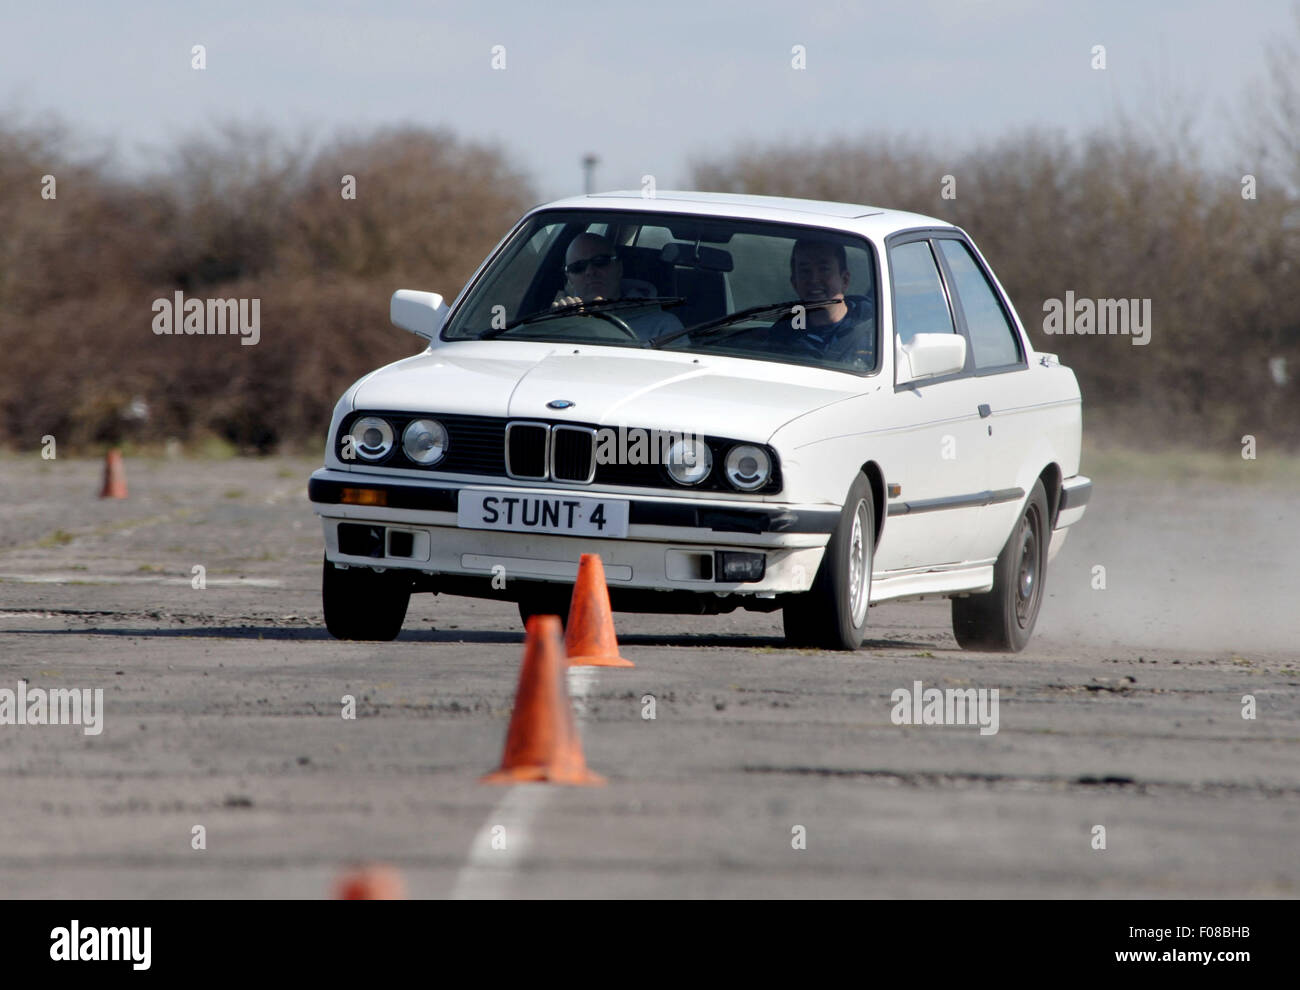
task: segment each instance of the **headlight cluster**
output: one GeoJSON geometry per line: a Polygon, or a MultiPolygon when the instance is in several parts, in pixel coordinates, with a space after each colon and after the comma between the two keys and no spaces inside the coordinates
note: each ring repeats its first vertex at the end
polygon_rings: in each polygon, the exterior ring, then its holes
{"type": "MultiPolygon", "coordinates": [[[[737,490],[747,492],[757,491],[767,485],[772,475],[772,459],[764,448],[750,444],[738,444],[731,447],[724,460],[724,472],[729,483],[737,490]]],[[[679,440],[670,449],[666,467],[671,478],[679,484],[694,486],[704,481],[712,472],[713,456],[710,447],[701,438],[679,440]]]]}
{"type": "Polygon", "coordinates": [[[449,445],[447,429],[438,420],[426,419],[417,419],[408,424],[403,433],[403,450],[407,457],[416,463],[426,466],[436,464],[444,457],[449,445]]]}
{"type": "Polygon", "coordinates": [[[771,476],[771,459],[764,449],[755,445],[741,444],[731,448],[726,457],[724,466],[728,481],[737,489],[743,491],[754,491],[764,486],[771,476]]]}
{"type": "MultiPolygon", "coordinates": [[[[443,424],[436,420],[424,418],[411,421],[403,430],[401,444],[403,453],[411,462],[424,466],[430,466],[442,461],[449,447],[449,435],[443,424]]],[[[364,461],[377,462],[386,458],[393,449],[395,434],[392,425],[385,419],[375,416],[364,416],[353,422],[349,435],[352,439],[352,447],[358,457],[364,461]]]]}
{"type": "Polygon", "coordinates": [[[391,425],[385,420],[378,417],[366,416],[353,423],[350,434],[354,451],[361,459],[369,461],[379,461],[388,455],[393,446],[394,434],[391,425]]]}
{"type": "Polygon", "coordinates": [[[706,442],[698,438],[689,438],[676,441],[669,450],[666,467],[673,480],[683,485],[697,485],[706,479],[712,470],[712,453],[706,442]]]}
{"type": "MultiPolygon", "coordinates": [[[[423,417],[407,421],[405,417],[391,420],[381,415],[363,414],[353,420],[346,434],[340,438],[340,458],[375,464],[389,460],[398,444],[405,462],[422,467],[432,467],[444,462],[451,444],[448,428],[438,419],[423,417]]],[[[715,440],[722,474],[732,489],[741,492],[757,492],[768,486],[774,476],[774,457],[766,446],[715,440]]],[[[692,487],[704,485],[714,474],[715,451],[701,435],[688,435],[674,441],[668,450],[665,467],[671,481],[678,485],[692,487]]],[[[721,487],[719,479],[710,485],[711,489],[721,487]]]]}

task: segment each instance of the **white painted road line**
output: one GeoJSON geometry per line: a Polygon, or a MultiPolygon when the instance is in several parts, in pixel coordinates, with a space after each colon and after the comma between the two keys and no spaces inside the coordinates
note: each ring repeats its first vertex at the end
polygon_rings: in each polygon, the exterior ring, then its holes
{"type": "MultiPolygon", "coordinates": [[[[508,787],[506,793],[493,809],[473,840],[466,865],[461,869],[449,895],[449,899],[495,899],[509,896],[510,883],[519,864],[530,845],[529,829],[554,785],[536,784],[521,784],[508,787]],[[494,838],[498,845],[504,840],[504,848],[493,848],[494,838]]],[[[586,697],[596,687],[599,667],[574,667],[567,671],[569,692],[579,729],[586,710],[586,697]]]]}

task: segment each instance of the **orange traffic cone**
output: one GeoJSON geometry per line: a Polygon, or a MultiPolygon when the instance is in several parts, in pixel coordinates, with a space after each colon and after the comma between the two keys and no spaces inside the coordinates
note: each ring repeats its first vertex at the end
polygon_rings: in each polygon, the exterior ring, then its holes
{"type": "Polygon", "coordinates": [[[124,465],[120,450],[112,449],[106,454],[103,486],[99,497],[124,499],[128,497],[124,465]]]}
{"type": "Polygon", "coordinates": [[[481,778],[481,782],[511,784],[535,781],[574,785],[601,785],[605,780],[587,769],[568,694],[566,666],[561,650],[560,621],[557,616],[532,616],[527,621],[524,657],[515,702],[500,769],[481,778]]]}
{"type": "Polygon", "coordinates": [[[335,890],[335,899],[344,900],[403,900],[407,898],[405,885],[398,871],[391,867],[379,865],[366,865],[344,874],[337,883],[335,890]]]}
{"type": "Polygon", "coordinates": [[[634,667],[632,662],[620,656],[612,616],[612,612],[601,559],[597,554],[582,554],[571,603],[565,642],[566,652],[570,666],[634,667]]]}

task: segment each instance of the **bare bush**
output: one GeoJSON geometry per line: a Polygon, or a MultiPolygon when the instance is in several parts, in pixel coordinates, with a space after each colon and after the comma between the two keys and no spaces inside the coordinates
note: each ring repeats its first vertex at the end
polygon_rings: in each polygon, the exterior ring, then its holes
{"type": "Polygon", "coordinates": [[[396,287],[424,287],[453,296],[486,252],[534,198],[523,177],[493,148],[460,142],[452,134],[405,129],[339,142],[314,155],[267,132],[232,126],[182,143],[157,172],[130,182],[105,179],[102,163],[75,161],[66,150],[66,134],[0,122],[0,182],[19,193],[0,201],[0,334],[7,358],[0,370],[0,407],[10,444],[31,448],[46,434],[58,436],[62,450],[133,440],[143,442],[216,436],[251,452],[322,439],[333,403],[348,384],[377,365],[418,351],[420,342],[388,324],[388,298],[396,287]],[[260,341],[247,347],[230,335],[157,335],[152,330],[154,299],[171,300],[177,290],[187,297],[260,299],[260,341]],[[41,175],[56,174],[57,199],[41,200],[41,175]],[[342,198],[339,179],[346,173],[357,179],[356,199],[342,198]]]}
{"type": "Polygon", "coordinates": [[[463,283],[492,246],[532,202],[525,181],[494,148],[457,141],[449,132],[405,128],[385,131],[366,139],[340,140],[321,152],[311,167],[291,210],[291,236],[286,238],[286,250],[292,257],[289,267],[303,273],[330,271],[361,278],[388,277],[416,284],[430,284],[431,274],[440,290],[463,283]],[[342,200],[347,175],[355,181],[355,200],[342,200]]]}

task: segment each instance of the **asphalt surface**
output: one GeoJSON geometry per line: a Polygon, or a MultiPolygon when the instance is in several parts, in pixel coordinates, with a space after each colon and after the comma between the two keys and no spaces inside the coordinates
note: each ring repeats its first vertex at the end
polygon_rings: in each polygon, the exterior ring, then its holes
{"type": "Polygon", "coordinates": [[[605,788],[492,787],[477,780],[499,762],[521,657],[522,632],[513,604],[423,595],[413,599],[403,636],[391,644],[333,642],[322,627],[319,599],[321,533],[304,495],[310,460],[128,460],[129,500],[100,502],[98,462],[0,457],[0,688],[103,688],[103,732],[90,736],[80,726],[0,725],[0,897],[326,897],[347,865],[374,860],[398,867],[412,896],[959,897],[1294,897],[1300,894],[1300,611],[1298,494],[1276,487],[1100,479],[1087,515],[1048,572],[1044,610],[1030,648],[1016,657],[962,652],[951,637],[946,600],[874,607],[869,645],[856,655],[785,649],[778,615],[616,616],[621,643],[635,670],[573,670],[569,676],[589,766],[609,779],[605,788]],[[999,732],[983,736],[976,726],[894,725],[892,691],[922,685],[999,690],[999,732]],[[343,695],[356,698],[356,719],[341,718],[343,695]],[[195,565],[205,567],[206,589],[191,587],[195,565]],[[1253,696],[1257,718],[1242,718],[1244,695],[1253,696]],[[650,694],[656,718],[642,718],[650,694]]]}

